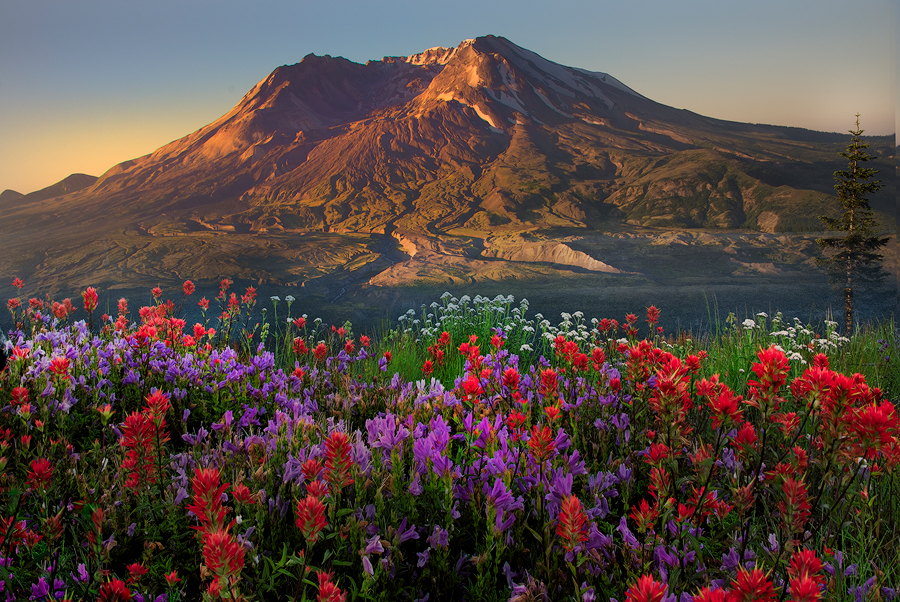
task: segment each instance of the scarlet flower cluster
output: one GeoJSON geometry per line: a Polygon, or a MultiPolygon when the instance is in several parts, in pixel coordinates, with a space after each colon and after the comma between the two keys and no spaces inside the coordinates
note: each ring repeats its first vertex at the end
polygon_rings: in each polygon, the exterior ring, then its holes
{"type": "Polygon", "coordinates": [[[42,491],[48,488],[52,480],[53,474],[53,467],[49,460],[45,458],[40,458],[31,461],[30,466],[31,469],[27,476],[27,481],[29,489],[42,491]]]}
{"type": "Polygon", "coordinates": [[[552,458],[555,450],[555,442],[550,427],[546,425],[534,425],[531,430],[530,437],[528,444],[530,457],[536,465],[541,465],[552,458]]]}
{"type": "Polygon", "coordinates": [[[349,438],[345,432],[333,431],[325,441],[325,479],[329,486],[329,490],[336,493],[348,485],[352,484],[354,480],[351,474],[353,464],[351,448],[349,438]]]}
{"type": "Polygon", "coordinates": [[[562,502],[556,531],[561,540],[561,544],[566,551],[571,552],[579,545],[588,538],[587,531],[587,526],[588,520],[581,503],[577,496],[571,495],[564,498],[562,502]]]}
{"type": "Polygon", "coordinates": [[[82,293],[84,304],[85,311],[89,313],[93,312],[96,308],[98,303],[98,293],[94,287],[87,287],[85,291],[82,293]]]}
{"type": "Polygon", "coordinates": [[[325,507],[320,498],[314,495],[307,495],[305,498],[297,502],[296,509],[296,517],[295,524],[309,545],[314,544],[317,540],[320,533],[328,524],[325,518],[325,507]]]}
{"type": "Polygon", "coordinates": [[[587,355],[581,352],[579,345],[574,341],[568,340],[562,335],[558,335],[554,340],[554,350],[557,357],[569,367],[577,371],[582,371],[587,370],[589,361],[587,355]]]}
{"type": "Polygon", "coordinates": [[[170,407],[169,398],[161,392],[157,391],[147,396],[145,406],[140,413],[132,411],[122,426],[122,435],[121,444],[126,450],[126,456],[122,466],[128,475],[124,486],[134,491],[156,483],[159,476],[159,467],[157,463],[159,448],[170,439],[166,431],[165,415],[170,407]]]}
{"type": "Polygon", "coordinates": [[[239,580],[239,576],[244,564],[244,549],[229,531],[235,522],[225,525],[224,520],[229,510],[222,505],[222,495],[230,483],[221,483],[219,470],[215,468],[197,468],[192,480],[193,494],[193,503],[186,507],[197,517],[200,525],[192,527],[198,531],[203,547],[203,556],[206,567],[214,576],[206,592],[213,597],[220,596],[225,589],[234,590],[239,580]]]}

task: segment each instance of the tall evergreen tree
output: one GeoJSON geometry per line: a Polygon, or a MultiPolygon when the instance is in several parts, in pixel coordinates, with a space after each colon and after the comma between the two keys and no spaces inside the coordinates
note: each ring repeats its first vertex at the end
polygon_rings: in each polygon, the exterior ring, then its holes
{"type": "Polygon", "coordinates": [[[848,131],[853,136],[845,152],[840,153],[848,162],[847,169],[834,172],[835,188],[844,211],[839,218],[820,217],[827,231],[842,231],[842,235],[816,239],[824,254],[818,262],[830,270],[834,280],[843,287],[845,330],[847,335],[851,334],[853,326],[853,294],[854,282],[876,282],[882,280],[886,275],[881,266],[883,255],[877,251],[888,242],[889,238],[876,236],[877,221],[866,197],[883,188],[882,182],[873,179],[878,170],[866,167],[864,163],[877,158],[864,152],[868,145],[860,139],[863,132],[859,126],[859,113],[856,118],[856,129],[848,131]]]}

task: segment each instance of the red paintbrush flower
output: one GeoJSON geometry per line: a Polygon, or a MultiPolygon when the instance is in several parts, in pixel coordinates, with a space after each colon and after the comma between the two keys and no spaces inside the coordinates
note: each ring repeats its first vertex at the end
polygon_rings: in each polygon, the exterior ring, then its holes
{"type": "Polygon", "coordinates": [[[555,422],[559,418],[560,414],[560,409],[553,405],[544,407],[544,410],[548,417],[551,423],[555,422]]]}
{"type": "Polygon", "coordinates": [[[220,484],[220,474],[218,468],[197,468],[192,481],[194,503],[185,507],[194,514],[200,522],[200,527],[191,527],[203,531],[214,529],[222,529],[224,522],[224,518],[228,511],[222,504],[221,498],[229,483],[220,484]]]}
{"type": "Polygon", "coordinates": [[[801,576],[789,580],[790,596],[790,602],[816,602],[820,600],[822,595],[818,581],[807,576],[801,576]]]}
{"type": "Polygon", "coordinates": [[[328,489],[327,484],[323,481],[319,481],[315,480],[307,482],[306,486],[306,490],[307,494],[321,499],[325,497],[328,493],[328,489]]]}
{"type": "Polygon", "coordinates": [[[740,454],[744,454],[749,450],[755,450],[758,439],[756,432],[753,426],[750,422],[744,422],[735,437],[733,438],[732,443],[738,450],[740,454]]]}
{"type": "Polygon", "coordinates": [[[14,517],[0,518],[0,548],[8,544],[8,548],[14,550],[21,543],[25,536],[25,521],[18,521],[14,523],[14,517]]]}
{"type": "Polygon", "coordinates": [[[558,382],[558,374],[553,368],[546,368],[540,373],[541,383],[539,391],[542,396],[554,398],[557,396],[558,382]]]}
{"type": "Polygon", "coordinates": [[[724,383],[719,383],[717,394],[709,400],[709,407],[712,413],[711,420],[713,428],[717,429],[724,424],[725,430],[729,430],[742,420],[743,412],[739,407],[739,404],[742,400],[742,396],[734,394],[724,383]]]}
{"type": "MultiPolygon", "coordinates": [[[[826,581],[822,575],[823,567],[821,561],[816,555],[815,550],[810,550],[802,549],[795,552],[791,558],[788,570],[788,575],[792,580],[797,579],[805,579],[814,581],[817,585],[824,585],[826,581]]],[[[792,595],[793,593],[793,584],[792,586],[792,595]]]]}
{"type": "Polygon", "coordinates": [[[646,499],[642,499],[639,505],[633,505],[629,516],[636,524],[639,531],[643,533],[652,526],[659,515],[659,509],[658,502],[654,501],[652,507],[646,499]]]}
{"type": "Polygon", "coordinates": [[[64,378],[68,378],[68,372],[70,365],[69,361],[66,357],[56,356],[51,359],[50,372],[56,375],[64,378]]]}
{"type": "Polygon", "coordinates": [[[313,481],[317,479],[319,474],[323,468],[322,464],[317,459],[309,458],[302,464],[301,469],[303,476],[306,481],[313,481]]]}
{"type": "Polygon", "coordinates": [[[479,377],[475,374],[469,373],[466,379],[462,383],[462,387],[465,400],[468,400],[473,402],[477,401],[477,398],[484,393],[479,377]]]}
{"type": "Polygon", "coordinates": [[[52,480],[53,472],[53,467],[49,460],[43,458],[31,460],[30,466],[31,468],[27,476],[27,481],[29,489],[36,490],[44,490],[48,487],[52,480]]]}
{"type": "Polygon", "coordinates": [[[89,313],[93,312],[96,308],[98,303],[98,293],[94,287],[87,287],[85,291],[84,290],[82,294],[84,302],[84,306],[85,310],[89,313]]]}
{"type": "Polygon", "coordinates": [[[786,477],[782,485],[784,500],[778,503],[778,509],[781,514],[783,523],[792,533],[803,532],[809,517],[811,507],[808,501],[807,487],[803,482],[792,477],[786,477]]]}
{"type": "Polygon", "coordinates": [[[593,366],[594,370],[599,371],[605,362],[606,360],[605,352],[599,347],[594,347],[592,350],[592,354],[591,359],[593,366]]]}
{"type": "Polygon", "coordinates": [[[126,448],[126,457],[122,464],[123,468],[128,476],[125,485],[129,489],[136,490],[142,487],[156,482],[154,443],[155,427],[148,415],[144,413],[132,412],[122,426],[122,437],[120,441],[122,446],[126,448]]]}
{"type": "MultiPolygon", "coordinates": [[[[146,413],[158,429],[165,429],[165,416],[171,406],[168,396],[161,391],[156,390],[145,398],[146,404],[144,408],[144,413],[146,413]]],[[[168,440],[168,436],[164,436],[164,440],[168,440]]],[[[163,438],[163,434],[161,431],[159,434],[163,438]]]]}
{"type": "Polygon", "coordinates": [[[219,576],[228,579],[240,572],[244,564],[244,549],[226,529],[220,528],[203,533],[203,556],[205,564],[209,570],[219,576]]]}
{"type": "Polygon", "coordinates": [[[573,551],[577,546],[588,538],[587,531],[587,524],[588,520],[578,496],[572,495],[563,499],[559,516],[559,521],[557,527],[557,535],[562,539],[561,543],[564,549],[569,552],[573,551]]]}
{"type": "Polygon", "coordinates": [[[645,574],[638,578],[637,582],[630,587],[626,592],[626,602],[662,602],[665,596],[667,589],[667,585],[663,583],[655,581],[652,576],[645,574]]]}
{"type": "Polygon", "coordinates": [[[774,602],[777,598],[772,582],[768,578],[760,569],[755,568],[751,571],[748,571],[742,567],[739,567],[737,577],[732,583],[731,592],[729,598],[729,602],[774,602]]]}
{"type": "Polygon", "coordinates": [[[129,602],[132,598],[132,594],[124,582],[118,579],[113,579],[103,584],[102,583],[97,601],[99,602],[129,602]]]}
{"type": "Polygon", "coordinates": [[[853,418],[850,428],[858,438],[861,453],[870,459],[874,458],[893,442],[898,434],[898,416],[893,404],[885,401],[879,405],[873,403],[862,408],[855,409],[853,418]]]}
{"type": "Polygon", "coordinates": [[[512,391],[518,390],[520,380],[520,376],[516,369],[511,367],[509,367],[504,370],[502,377],[502,384],[512,391]]]}
{"type": "Polygon", "coordinates": [[[315,543],[320,533],[328,524],[325,518],[325,506],[317,496],[309,495],[302,500],[298,501],[296,509],[297,516],[295,523],[310,546],[315,543]]]}
{"type": "Polygon", "coordinates": [[[753,364],[752,369],[757,378],[748,381],[750,392],[747,402],[762,411],[765,420],[770,414],[777,411],[780,403],[784,400],[777,395],[785,383],[790,368],[786,353],[773,345],[767,349],[758,352],[759,362],[753,364]]]}
{"type": "Polygon", "coordinates": [[[126,566],[126,568],[129,572],[130,576],[127,582],[129,584],[133,584],[140,580],[144,575],[148,573],[148,569],[139,563],[133,563],[126,566]]]}
{"type": "Polygon", "coordinates": [[[353,463],[350,441],[347,434],[339,431],[333,431],[325,442],[325,480],[329,486],[329,490],[336,493],[340,491],[344,486],[352,484],[355,480],[350,476],[353,463]]]}
{"type": "Polygon", "coordinates": [[[29,396],[28,389],[24,387],[15,387],[12,391],[12,397],[11,401],[12,405],[17,406],[24,404],[29,402],[29,396]]]}
{"type": "Polygon", "coordinates": [[[514,411],[508,415],[506,419],[506,424],[512,432],[513,441],[519,441],[522,433],[522,427],[526,420],[526,416],[518,411],[514,411]]]}
{"type": "Polygon", "coordinates": [[[528,444],[530,457],[535,464],[541,465],[546,461],[552,458],[555,447],[555,442],[550,427],[546,425],[540,426],[534,425],[531,430],[531,435],[528,444]]]}
{"type": "Polygon", "coordinates": [[[234,499],[238,502],[243,504],[252,505],[256,503],[256,501],[248,488],[243,482],[233,487],[232,491],[234,499]]]}
{"type": "Polygon", "coordinates": [[[668,446],[662,443],[653,443],[650,447],[645,458],[645,462],[653,466],[659,466],[664,459],[668,458],[670,454],[670,450],[668,446]]]}
{"type": "Polygon", "coordinates": [[[728,598],[725,589],[712,589],[708,587],[703,587],[693,598],[693,602],[726,602],[728,598]]]}
{"type": "Polygon", "coordinates": [[[319,593],[317,597],[317,602],[345,602],[346,597],[346,593],[342,592],[331,580],[333,575],[329,572],[318,570],[317,575],[319,586],[319,593]]]}
{"type": "Polygon", "coordinates": [[[196,289],[194,283],[190,280],[186,280],[183,284],[183,293],[185,296],[189,296],[193,294],[196,289]]]}

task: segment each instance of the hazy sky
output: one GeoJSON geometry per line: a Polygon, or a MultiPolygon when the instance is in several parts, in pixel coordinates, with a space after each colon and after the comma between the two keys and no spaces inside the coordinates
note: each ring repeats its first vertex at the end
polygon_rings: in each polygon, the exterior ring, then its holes
{"type": "Polygon", "coordinates": [[[35,191],[76,172],[100,175],[115,164],[148,153],[215,120],[237,103],[246,91],[280,65],[296,63],[309,53],[339,55],[358,62],[419,52],[433,46],[457,46],[462,40],[488,34],[500,35],[560,64],[609,73],[640,93],[662,103],[717,118],[846,132],[858,111],[868,134],[891,134],[895,132],[896,50],[894,35],[898,0],[556,0],[451,0],[447,1],[279,0],[0,0],[0,190],[35,191]]]}

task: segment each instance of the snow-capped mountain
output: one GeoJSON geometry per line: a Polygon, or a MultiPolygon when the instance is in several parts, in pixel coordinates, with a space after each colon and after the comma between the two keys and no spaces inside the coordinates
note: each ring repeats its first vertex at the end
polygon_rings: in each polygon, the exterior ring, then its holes
{"type": "MultiPolygon", "coordinates": [[[[206,234],[298,235],[339,234],[388,237],[318,263],[344,266],[359,254],[380,256],[410,248],[461,257],[532,256],[497,248],[499,238],[566,228],[592,233],[613,224],[675,228],[693,227],[782,231],[819,228],[817,217],[832,204],[830,171],[846,137],[791,128],[725,122],[659,104],[610,75],[556,64],[503,38],[488,36],[465,41],[455,48],[435,47],[414,55],[358,64],[339,57],[309,55],[293,65],[279,67],[251,89],[230,112],[208,125],[145,156],[119,164],[77,190],[50,199],[9,196],[0,213],[0,226],[24,239],[56,232],[53,241],[68,239],[85,254],[84,267],[110,260],[100,241],[125,233],[159,245],[162,237],[181,236],[181,246],[197,243],[189,256],[211,274],[228,270],[210,260],[206,234]]],[[[328,238],[316,248],[347,248],[349,239],[328,238]]],[[[290,261],[312,261],[306,254],[290,261]]],[[[570,256],[557,248],[554,257],[570,256]]]]}

